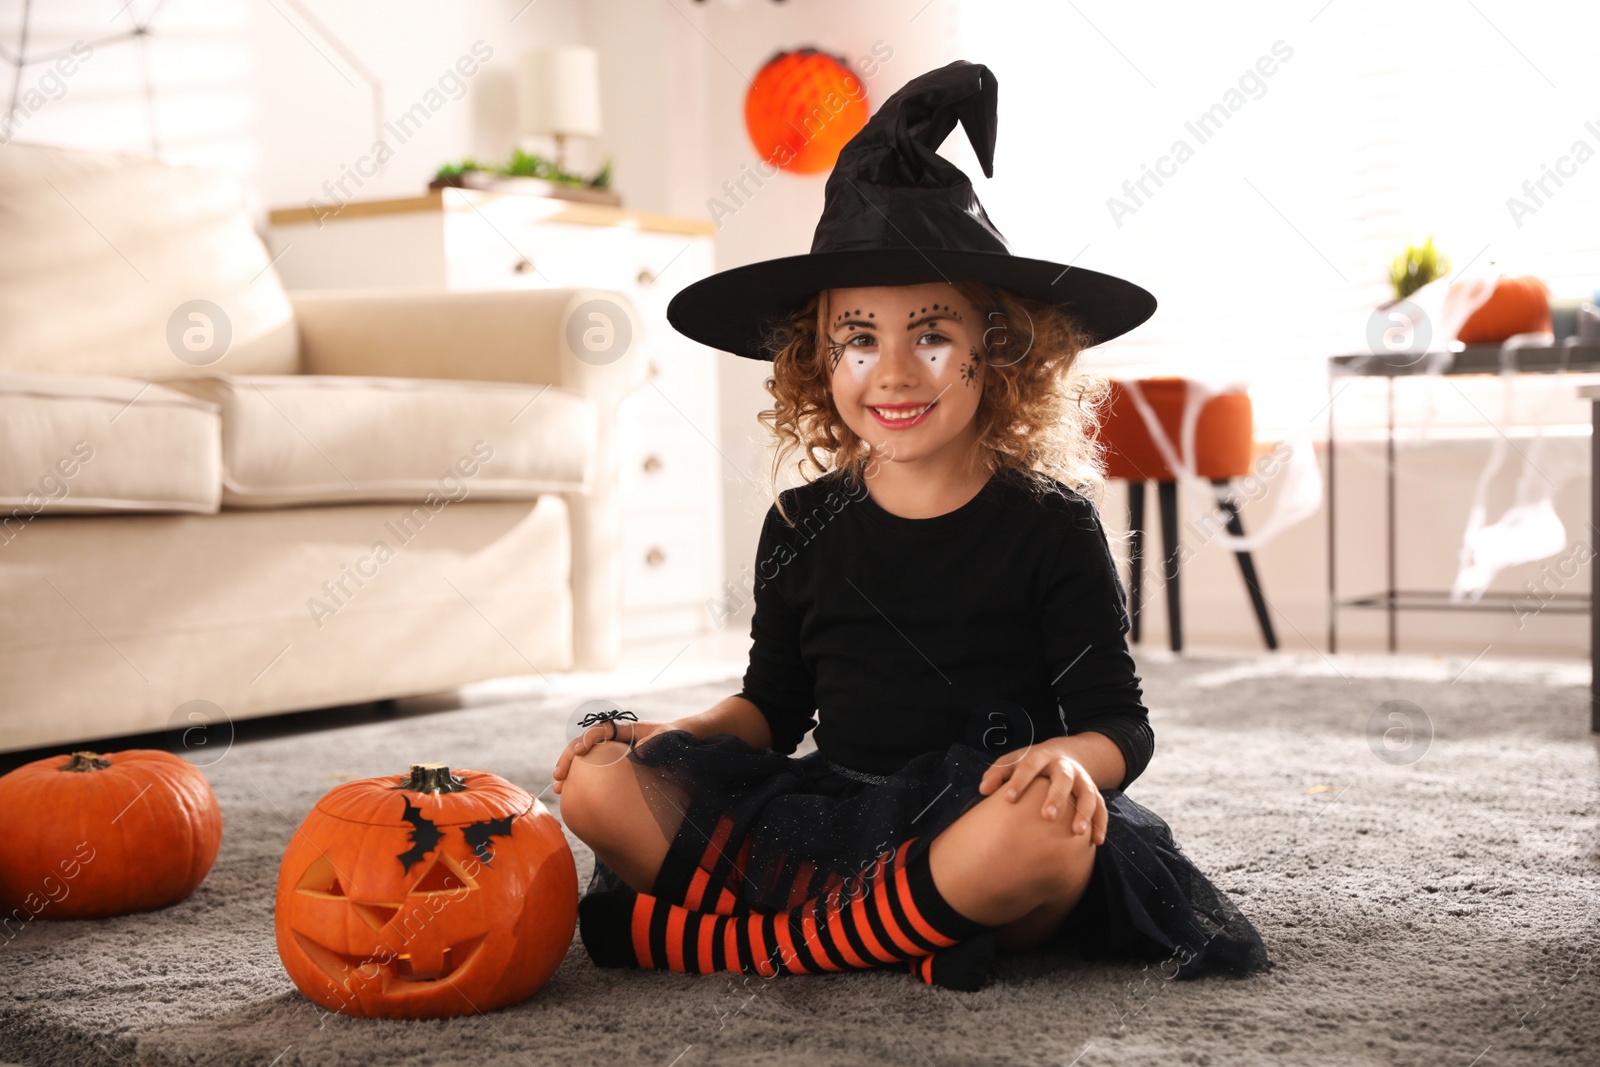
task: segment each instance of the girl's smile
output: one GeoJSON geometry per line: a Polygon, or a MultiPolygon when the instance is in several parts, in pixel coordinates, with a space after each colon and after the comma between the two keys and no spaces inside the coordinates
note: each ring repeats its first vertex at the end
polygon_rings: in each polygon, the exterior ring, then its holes
{"type": "Polygon", "coordinates": [[[869,409],[884,427],[898,431],[920,424],[938,402],[934,401],[929,403],[913,403],[869,406],[869,409]]]}

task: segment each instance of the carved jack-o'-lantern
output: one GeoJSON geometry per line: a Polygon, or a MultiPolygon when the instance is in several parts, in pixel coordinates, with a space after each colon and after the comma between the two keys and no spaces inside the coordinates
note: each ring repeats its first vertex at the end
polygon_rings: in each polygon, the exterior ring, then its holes
{"type": "Polygon", "coordinates": [[[348,782],[324,796],[293,835],[280,867],[275,913],[278,952],[289,975],[305,996],[330,1009],[358,1017],[437,1018],[490,1010],[527,999],[549,979],[565,956],[575,929],[578,891],[575,862],[559,825],[535,797],[491,773],[465,770],[454,773],[441,764],[418,764],[408,774],[348,782]]]}

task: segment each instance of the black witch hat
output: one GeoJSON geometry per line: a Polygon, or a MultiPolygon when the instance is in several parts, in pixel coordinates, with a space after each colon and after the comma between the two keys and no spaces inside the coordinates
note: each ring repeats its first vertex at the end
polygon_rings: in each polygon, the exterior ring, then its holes
{"type": "Polygon", "coordinates": [[[983,210],[966,175],[936,151],[960,121],[987,177],[992,177],[997,115],[997,82],[987,66],[959,60],[915,78],[890,97],[843,149],[826,185],[824,207],[809,254],[772,259],[720,272],[684,288],[670,303],[666,314],[674,329],[703,344],[749,358],[772,359],[762,344],[765,334],[815,292],[831,288],[909,285],[940,281],[979,281],[1065,309],[1097,345],[1136,328],[1153,314],[1157,301],[1148,291],[1126,280],[1075,266],[1015,256],[983,210]]]}

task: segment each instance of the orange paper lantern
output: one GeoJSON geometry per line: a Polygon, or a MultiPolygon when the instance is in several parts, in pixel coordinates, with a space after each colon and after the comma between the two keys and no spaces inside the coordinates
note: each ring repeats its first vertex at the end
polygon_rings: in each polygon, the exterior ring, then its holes
{"type": "Polygon", "coordinates": [[[832,168],[843,146],[865,125],[870,113],[864,85],[841,60],[810,48],[778,54],[763,67],[750,86],[745,101],[745,121],[750,138],[762,159],[781,169],[796,173],[818,173],[832,168]]]}

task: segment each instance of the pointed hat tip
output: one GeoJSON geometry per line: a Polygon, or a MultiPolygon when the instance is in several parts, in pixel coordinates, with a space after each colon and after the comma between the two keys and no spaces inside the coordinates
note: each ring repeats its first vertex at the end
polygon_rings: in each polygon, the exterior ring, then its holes
{"type": "Polygon", "coordinates": [[[953,164],[939,156],[937,150],[958,124],[963,127],[985,177],[992,177],[997,117],[998,80],[986,65],[965,60],[956,60],[913,78],[888,97],[844,149],[835,168],[857,178],[879,173],[886,162],[900,170],[900,181],[906,184],[923,184],[930,169],[942,184],[965,183],[965,177],[953,164]]]}

